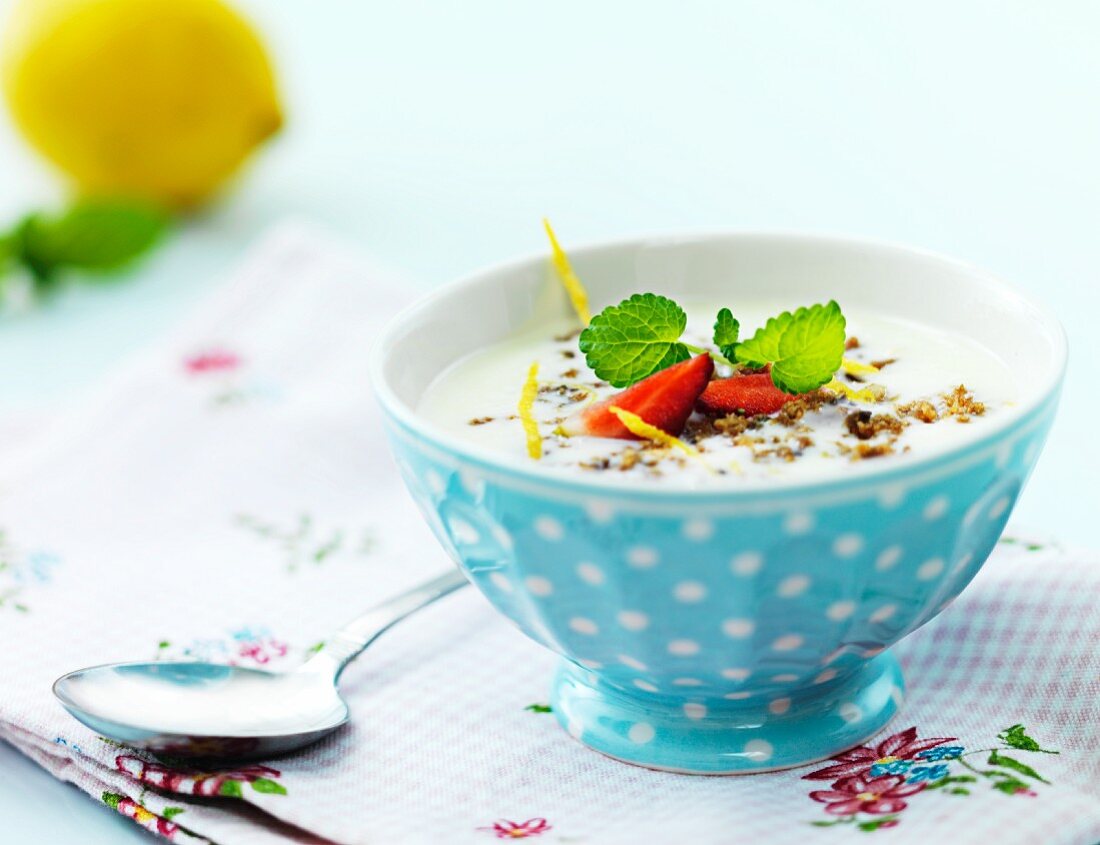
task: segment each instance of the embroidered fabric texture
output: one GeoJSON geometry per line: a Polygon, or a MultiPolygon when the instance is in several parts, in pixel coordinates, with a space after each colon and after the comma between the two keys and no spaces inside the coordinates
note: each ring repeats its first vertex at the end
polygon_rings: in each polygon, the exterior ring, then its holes
{"type": "Polygon", "coordinates": [[[1100,840],[1100,557],[1012,535],[954,606],[899,646],[910,688],[900,719],[865,747],[804,769],[742,778],[681,777],[624,766],[584,749],[557,726],[544,705],[555,658],[521,636],[471,590],[452,596],[392,630],[344,674],[342,686],[354,712],[351,726],[302,754],[214,773],[174,769],[102,740],[70,718],[50,696],[50,682],[68,669],[115,660],[191,657],[275,668],[293,666],[339,623],[375,602],[450,565],[406,495],[388,455],[365,372],[370,341],[407,292],[358,256],[308,229],[290,226],[272,234],[192,322],[126,367],[93,403],[0,455],[0,733],[48,770],[160,836],[183,843],[474,843],[505,839],[598,843],[835,843],[854,827],[893,842],[1090,844],[1100,840]]]}

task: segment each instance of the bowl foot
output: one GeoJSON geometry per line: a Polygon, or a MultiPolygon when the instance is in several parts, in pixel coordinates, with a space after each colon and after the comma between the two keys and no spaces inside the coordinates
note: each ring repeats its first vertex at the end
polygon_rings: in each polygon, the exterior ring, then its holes
{"type": "Polygon", "coordinates": [[[898,711],[903,699],[904,684],[899,663],[888,651],[868,661],[853,674],[816,686],[793,691],[784,697],[770,696],[733,701],[719,697],[676,695],[640,694],[604,683],[593,672],[565,660],[555,678],[551,702],[557,719],[567,732],[588,747],[612,758],[647,768],[691,774],[749,774],[795,767],[823,760],[862,743],[880,731],[898,711]]]}

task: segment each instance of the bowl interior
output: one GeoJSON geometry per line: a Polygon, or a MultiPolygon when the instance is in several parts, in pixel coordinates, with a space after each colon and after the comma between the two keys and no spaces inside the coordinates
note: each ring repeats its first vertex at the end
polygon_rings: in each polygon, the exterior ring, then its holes
{"type": "MultiPolygon", "coordinates": [[[[974,267],[936,255],[895,246],[858,241],[797,235],[729,233],[628,241],[571,250],[572,264],[588,290],[594,312],[634,293],[652,291],[684,301],[715,300],[729,303],[764,298],[798,306],[832,299],[857,305],[860,309],[908,319],[970,337],[1000,357],[1019,377],[1020,402],[1000,419],[999,429],[1031,410],[1055,389],[1065,365],[1065,340],[1060,324],[1048,311],[1006,283],[974,267]]],[[[455,360],[541,320],[566,314],[571,308],[545,254],[490,268],[443,288],[409,308],[389,326],[376,351],[376,386],[391,411],[425,431],[433,427],[414,415],[417,401],[433,378],[455,360]]]]}

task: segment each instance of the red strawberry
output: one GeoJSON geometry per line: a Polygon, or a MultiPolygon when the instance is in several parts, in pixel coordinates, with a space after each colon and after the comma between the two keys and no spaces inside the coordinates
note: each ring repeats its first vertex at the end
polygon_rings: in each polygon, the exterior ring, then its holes
{"type": "Polygon", "coordinates": [[[752,374],[735,376],[710,382],[699,398],[700,405],[709,412],[732,413],[739,410],[749,415],[772,414],[778,411],[787,403],[797,397],[785,393],[774,385],[770,372],[761,372],[752,374]]]}
{"type": "Polygon", "coordinates": [[[692,359],[678,363],[651,375],[623,391],[588,407],[565,422],[562,427],[568,435],[584,434],[600,437],[626,439],[637,439],[609,409],[613,406],[634,413],[647,423],[675,436],[681,433],[698,399],[710,380],[714,367],[710,355],[702,354],[692,359]]]}

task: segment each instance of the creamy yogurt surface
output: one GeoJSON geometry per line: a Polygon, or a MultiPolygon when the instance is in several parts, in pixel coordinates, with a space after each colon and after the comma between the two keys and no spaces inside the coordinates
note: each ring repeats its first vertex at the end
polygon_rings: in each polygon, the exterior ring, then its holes
{"type": "MultiPolygon", "coordinates": [[[[992,352],[968,338],[900,318],[845,307],[849,348],[836,380],[843,387],[818,391],[791,404],[775,415],[714,414],[694,413],[680,437],[698,455],[644,441],[561,434],[557,427],[588,404],[621,392],[596,378],[578,348],[576,319],[545,320],[453,363],[433,380],[417,405],[418,413],[457,439],[504,454],[517,464],[532,463],[516,407],[531,363],[539,363],[539,393],[532,409],[543,441],[541,464],[571,475],[620,476],[624,483],[674,484],[678,486],[736,486],[745,479],[835,477],[910,455],[918,455],[979,435],[983,428],[1017,401],[1018,386],[1010,369],[992,352]],[[865,365],[877,366],[877,372],[866,372],[865,365]]],[[[714,316],[721,305],[687,302],[688,325],[683,341],[710,349],[714,316]]],[[[760,301],[736,306],[743,333],[752,331],[791,304],[760,301]]],[[[715,377],[730,376],[730,370],[719,365],[715,377]]]]}

